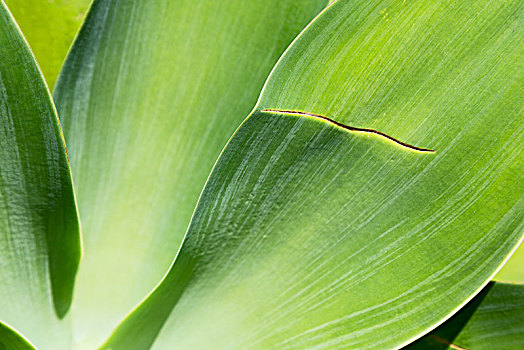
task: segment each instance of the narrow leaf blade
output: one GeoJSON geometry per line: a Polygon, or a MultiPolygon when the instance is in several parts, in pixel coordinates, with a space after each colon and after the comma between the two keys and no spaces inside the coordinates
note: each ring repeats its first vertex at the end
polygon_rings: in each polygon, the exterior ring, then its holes
{"type": "Polygon", "coordinates": [[[42,76],[24,39],[3,1],[0,5],[0,137],[0,267],[0,320],[12,325],[29,337],[36,344],[44,348],[60,348],[63,342],[67,343],[68,337],[57,339],[48,336],[63,328],[56,316],[62,319],[70,307],[75,276],[81,253],[79,227],[74,195],[66,152],[57,116],[49,93],[42,76]]]}

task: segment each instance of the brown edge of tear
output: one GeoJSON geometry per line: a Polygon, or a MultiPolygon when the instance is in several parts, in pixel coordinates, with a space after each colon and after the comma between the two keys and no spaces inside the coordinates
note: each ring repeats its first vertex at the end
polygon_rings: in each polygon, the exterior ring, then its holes
{"type": "Polygon", "coordinates": [[[430,334],[429,337],[441,343],[443,343],[447,345],[451,348],[457,350],[469,350],[469,349],[461,347],[446,340],[433,334],[430,334]]]}

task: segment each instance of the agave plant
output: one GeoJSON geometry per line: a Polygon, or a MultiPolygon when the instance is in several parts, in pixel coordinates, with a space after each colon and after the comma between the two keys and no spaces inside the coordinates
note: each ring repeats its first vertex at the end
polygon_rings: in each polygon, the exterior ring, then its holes
{"type": "MultiPolygon", "coordinates": [[[[162,0],[94,0],[65,60],[51,97],[37,60],[52,87],[64,50],[53,42],[68,42],[83,1],[6,1],[23,27],[21,32],[3,0],[0,15],[0,349],[401,349],[520,349],[524,347],[524,284],[490,282],[523,239],[524,217],[523,169],[524,2],[516,0],[411,1],[401,0],[239,0],[218,1],[162,0]],[[52,21],[34,26],[35,3],[53,11],[67,26],[52,21]],[[22,34],[23,30],[35,50],[36,60],[22,34]]],[[[512,258],[513,267],[501,278],[523,280],[519,258],[512,258]]]]}

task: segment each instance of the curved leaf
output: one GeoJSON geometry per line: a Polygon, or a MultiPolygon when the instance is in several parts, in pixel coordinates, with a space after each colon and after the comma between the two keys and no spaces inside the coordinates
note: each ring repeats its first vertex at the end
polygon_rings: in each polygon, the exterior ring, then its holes
{"type": "MultiPolygon", "coordinates": [[[[519,139],[522,124],[515,125],[512,116],[519,115],[522,120],[522,66],[517,64],[522,51],[518,38],[522,33],[523,4],[519,1],[462,1],[455,4],[445,0],[425,2],[377,1],[358,1],[350,3],[340,1],[291,47],[273,73],[259,102],[259,108],[292,109],[329,116],[342,123],[373,128],[394,135],[408,142],[432,142],[437,149],[437,139],[450,141],[482,116],[478,113],[498,114],[482,125],[476,123],[479,130],[468,142],[478,144],[477,152],[470,157],[490,156],[482,152],[493,138],[486,134],[497,128],[501,141],[506,137],[519,139]],[[442,116],[446,116],[446,123],[436,123],[442,116]],[[500,101],[495,105],[489,105],[493,101],[500,101]]],[[[524,246],[500,275],[501,280],[524,280],[524,270],[518,267],[524,260],[524,246]]]]}
{"type": "Polygon", "coordinates": [[[75,341],[89,347],[100,344],[117,324],[161,279],[175,256],[204,183],[223,145],[253,106],[269,72],[285,48],[304,26],[326,4],[327,0],[215,1],[150,0],[116,1],[99,0],[94,2],[64,67],[55,91],[55,98],[64,127],[83,225],[85,257],[79,273],[74,306],[75,341]]]}
{"type": "Polygon", "coordinates": [[[178,348],[396,348],[415,340],[456,312],[485,285],[522,240],[524,198],[521,185],[524,180],[523,154],[522,81],[524,47],[518,43],[523,31],[521,1],[451,1],[338,1],[321,14],[294,42],[272,72],[256,108],[232,138],[215,167],[202,194],[184,242],[169,273],[153,293],[125,319],[104,347],[115,349],[143,349],[153,342],[153,349],[178,348]]]}
{"type": "Polygon", "coordinates": [[[49,334],[58,334],[63,325],[59,323],[55,313],[62,319],[71,304],[74,280],[81,252],[78,220],[67,158],[57,116],[42,76],[27,45],[3,1],[0,6],[0,102],[0,321],[5,321],[20,330],[42,349],[49,348],[57,349],[68,339],[50,339],[49,334]]]}
{"type": "Polygon", "coordinates": [[[42,70],[47,82],[48,86],[52,89],[66,55],[75,35],[79,28],[90,0],[5,0],[21,28],[31,47],[42,70]]]}
{"type": "Polygon", "coordinates": [[[29,342],[21,335],[13,329],[6,325],[0,322],[0,350],[35,350],[35,347],[29,342]]]}
{"type": "Polygon", "coordinates": [[[522,349],[524,345],[524,284],[490,283],[482,291],[454,316],[422,339],[404,348],[408,350],[425,349],[431,350],[446,349],[473,349],[477,350],[490,349],[522,349]]]}

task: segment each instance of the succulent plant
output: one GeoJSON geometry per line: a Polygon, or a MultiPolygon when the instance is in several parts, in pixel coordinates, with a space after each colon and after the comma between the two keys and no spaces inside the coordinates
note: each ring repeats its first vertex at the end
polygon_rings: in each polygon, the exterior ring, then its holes
{"type": "MultiPolygon", "coordinates": [[[[524,284],[490,282],[523,240],[524,216],[524,120],[523,1],[514,0],[412,1],[390,0],[227,0],[94,0],[63,64],[52,97],[47,86],[53,86],[63,53],[54,43],[72,37],[84,2],[15,0],[0,5],[0,349],[401,349],[520,349],[524,347],[524,284]],[[36,5],[51,8],[66,26],[49,21],[49,44],[43,27],[28,19],[19,29],[7,6],[16,14],[36,14],[36,5]]],[[[502,279],[522,280],[520,251],[502,279]]]]}

